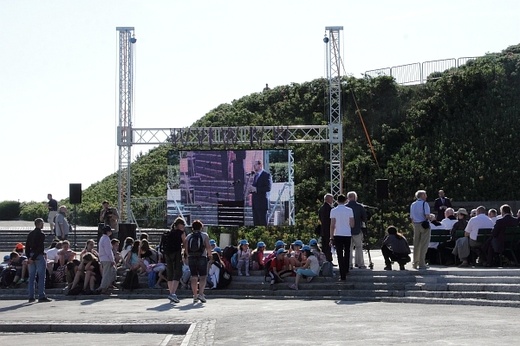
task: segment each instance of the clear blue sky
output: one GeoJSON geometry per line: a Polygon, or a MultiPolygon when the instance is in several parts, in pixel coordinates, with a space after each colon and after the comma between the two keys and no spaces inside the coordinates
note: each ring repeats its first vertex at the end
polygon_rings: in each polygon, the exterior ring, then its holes
{"type": "MultiPolygon", "coordinates": [[[[49,192],[59,199],[68,197],[69,183],[82,183],[83,189],[117,170],[117,148],[115,138],[117,118],[117,26],[134,26],[136,35],[135,94],[134,127],[186,127],[219,105],[261,90],[267,82],[271,87],[293,83],[300,83],[324,76],[324,45],[322,40],[325,26],[342,26],[343,59],[347,73],[359,77],[367,70],[429,60],[483,55],[487,52],[496,52],[520,42],[520,2],[515,0],[485,1],[472,0],[402,1],[373,0],[369,1],[336,0],[188,1],[169,0],[159,1],[0,0],[0,40],[2,48],[0,55],[0,200],[44,201],[49,192]]],[[[133,146],[133,153],[149,151],[147,146],[133,146]]]]}

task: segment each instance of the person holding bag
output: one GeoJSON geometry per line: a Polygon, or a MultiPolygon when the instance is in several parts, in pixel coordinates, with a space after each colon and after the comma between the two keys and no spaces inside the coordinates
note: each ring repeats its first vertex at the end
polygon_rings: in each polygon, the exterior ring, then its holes
{"type": "Polygon", "coordinates": [[[414,247],[413,256],[413,268],[422,270],[426,269],[426,255],[431,235],[431,231],[429,223],[430,213],[430,209],[429,205],[426,201],[427,195],[425,190],[418,190],[415,194],[416,201],[413,202],[410,207],[410,218],[413,225],[414,232],[413,243],[414,247]]]}

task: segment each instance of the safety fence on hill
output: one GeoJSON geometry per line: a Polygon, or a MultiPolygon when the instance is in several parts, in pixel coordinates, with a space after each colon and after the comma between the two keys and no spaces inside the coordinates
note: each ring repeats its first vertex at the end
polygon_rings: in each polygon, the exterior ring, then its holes
{"type": "Polygon", "coordinates": [[[441,73],[452,68],[457,68],[465,65],[468,61],[476,59],[478,57],[462,57],[460,58],[452,58],[413,63],[371,70],[365,72],[365,76],[372,77],[374,78],[380,76],[390,76],[394,78],[398,84],[405,85],[425,84],[427,80],[434,80],[440,78],[441,73]]]}

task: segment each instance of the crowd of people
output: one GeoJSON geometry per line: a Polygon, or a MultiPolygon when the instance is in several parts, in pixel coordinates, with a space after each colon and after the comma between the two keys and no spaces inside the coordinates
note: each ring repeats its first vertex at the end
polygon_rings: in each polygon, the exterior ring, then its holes
{"type": "MultiPolygon", "coordinates": [[[[333,276],[333,255],[335,251],[339,268],[339,278],[342,282],[354,267],[366,269],[363,248],[367,218],[366,206],[357,201],[357,192],[351,191],[344,195],[338,195],[335,207],[332,194],[326,194],[318,213],[320,221],[319,238],[307,241],[295,240],[289,245],[281,240],[276,241],[273,251],[266,251],[266,244],[261,240],[252,249],[247,239],[239,240],[237,246],[228,246],[223,249],[204,230],[204,225],[198,219],[191,224],[192,233],[187,234],[184,218],[177,218],[155,247],[150,242],[146,233],[141,233],[139,239],[126,238],[121,246],[116,236],[118,215],[117,210],[104,201],[100,216],[102,234],[97,245],[94,239],[88,240],[80,253],[73,251],[67,238],[67,227],[61,228],[66,222],[66,207],[59,207],[49,194],[49,222],[53,221],[56,238],[48,249],[44,248],[43,219],[35,219],[35,229],[28,234],[25,244],[17,243],[11,254],[3,258],[8,267],[2,271],[2,282],[6,283],[5,274],[13,287],[28,282],[29,302],[34,302],[37,295],[39,302],[51,301],[45,295],[45,283],[66,283],[65,294],[100,294],[109,295],[116,286],[117,272],[126,273],[120,288],[130,290],[139,287],[139,277],[146,276],[149,288],[168,288],[167,298],[173,303],[179,303],[178,288],[191,289],[194,303],[206,302],[205,289],[225,288],[230,282],[233,271],[239,276],[250,276],[252,271],[263,271],[273,290],[290,275],[296,278],[289,288],[299,290],[302,280],[310,281],[318,275],[333,276]]],[[[410,206],[410,219],[413,226],[413,254],[405,237],[393,226],[389,226],[380,247],[387,271],[396,263],[402,271],[410,261],[414,269],[423,270],[440,258],[442,264],[457,264],[461,267],[470,266],[470,255],[475,254],[482,266],[492,266],[496,256],[504,251],[505,229],[519,225],[520,209],[514,218],[510,205],[505,204],[500,207],[500,212],[480,206],[468,213],[465,208],[454,209],[441,189],[434,205],[435,214],[430,212],[426,191],[418,190],[415,195],[416,199],[410,206]],[[452,238],[441,243],[430,243],[431,231],[436,229],[450,230],[452,238]],[[493,229],[490,236],[484,243],[478,240],[479,229],[493,229]],[[457,232],[463,232],[461,237],[456,237],[457,232]]]]}

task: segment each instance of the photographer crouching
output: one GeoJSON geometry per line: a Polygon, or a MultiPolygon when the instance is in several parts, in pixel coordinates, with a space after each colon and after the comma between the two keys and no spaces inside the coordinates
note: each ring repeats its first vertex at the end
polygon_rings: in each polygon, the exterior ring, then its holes
{"type": "Polygon", "coordinates": [[[112,228],[113,232],[113,238],[117,238],[118,237],[119,225],[118,221],[119,219],[119,214],[117,209],[112,207],[110,207],[109,202],[105,200],[105,201],[102,202],[102,208],[100,212],[100,215],[99,220],[106,225],[110,226],[112,228]]]}

